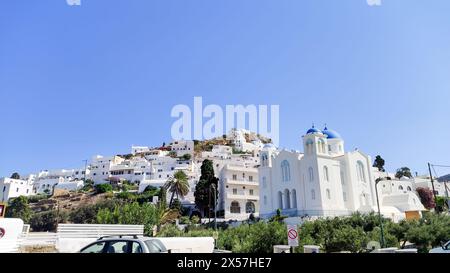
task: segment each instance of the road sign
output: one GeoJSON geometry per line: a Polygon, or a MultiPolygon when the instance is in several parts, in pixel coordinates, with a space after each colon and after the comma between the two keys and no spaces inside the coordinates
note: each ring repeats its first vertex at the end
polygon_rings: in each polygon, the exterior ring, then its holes
{"type": "Polygon", "coordinates": [[[4,203],[0,203],[0,218],[3,218],[5,216],[6,208],[6,204],[4,203]]]}
{"type": "Polygon", "coordinates": [[[287,227],[288,245],[292,247],[295,247],[299,246],[298,237],[297,225],[288,225],[287,227]]]}

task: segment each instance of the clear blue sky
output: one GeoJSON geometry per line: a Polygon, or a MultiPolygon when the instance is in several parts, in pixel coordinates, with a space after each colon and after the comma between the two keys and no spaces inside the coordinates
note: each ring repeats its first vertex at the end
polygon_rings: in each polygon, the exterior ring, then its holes
{"type": "Polygon", "coordinates": [[[385,158],[389,171],[405,165],[420,173],[425,173],[427,161],[450,165],[450,128],[449,124],[450,78],[450,0],[382,0],[382,6],[369,7],[364,0],[153,0],[83,0],[80,7],[68,6],[65,0],[47,0],[35,1],[16,0],[0,2],[0,176],[9,176],[14,170],[24,174],[44,169],[82,167],[82,160],[97,154],[109,155],[128,152],[131,144],[154,145],[170,140],[170,128],[174,120],[169,114],[173,106],[179,103],[193,105],[193,96],[203,96],[204,104],[280,104],[280,139],[282,147],[301,149],[300,138],[313,122],[321,126],[325,123],[343,135],[348,151],[356,147],[373,156],[380,154],[385,158]]]}

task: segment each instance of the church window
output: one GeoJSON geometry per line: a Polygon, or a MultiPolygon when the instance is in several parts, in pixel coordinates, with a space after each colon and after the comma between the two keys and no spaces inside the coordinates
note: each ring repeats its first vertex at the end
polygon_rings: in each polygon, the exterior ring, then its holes
{"type": "Polygon", "coordinates": [[[359,181],[364,182],[366,182],[366,179],[364,169],[364,164],[360,161],[358,161],[357,164],[357,173],[359,181]]]}
{"type": "Polygon", "coordinates": [[[283,200],[282,193],[280,190],[278,193],[278,207],[279,209],[283,209],[283,200]]]}
{"type": "Polygon", "coordinates": [[[284,160],[281,164],[282,180],[284,182],[290,181],[290,168],[289,164],[287,160],[284,160]]]}
{"type": "Polygon", "coordinates": [[[313,169],[311,166],[308,171],[309,173],[309,179],[311,183],[314,179],[314,176],[313,169]]]}
{"type": "Polygon", "coordinates": [[[327,183],[329,180],[329,171],[327,166],[324,166],[324,179],[327,183]]]}

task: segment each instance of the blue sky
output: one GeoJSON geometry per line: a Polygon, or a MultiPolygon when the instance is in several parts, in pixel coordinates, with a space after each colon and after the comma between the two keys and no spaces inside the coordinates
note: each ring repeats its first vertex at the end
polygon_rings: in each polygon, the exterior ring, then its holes
{"type": "Polygon", "coordinates": [[[44,169],[79,167],[94,154],[110,155],[129,152],[131,144],[154,145],[170,140],[170,128],[175,119],[169,114],[175,104],[193,105],[193,96],[202,96],[205,104],[280,104],[280,141],[282,147],[301,149],[300,138],[314,121],[320,128],[326,123],[345,138],[347,151],[356,147],[373,156],[380,154],[385,158],[389,171],[405,165],[420,173],[426,173],[426,162],[450,164],[450,127],[448,123],[450,94],[450,0],[382,0],[382,6],[372,7],[363,0],[151,0],[118,1],[96,0],[82,0],[82,6],[68,6],[65,0],[15,1],[0,2],[0,176],[9,176],[14,170],[24,174],[44,169]]]}

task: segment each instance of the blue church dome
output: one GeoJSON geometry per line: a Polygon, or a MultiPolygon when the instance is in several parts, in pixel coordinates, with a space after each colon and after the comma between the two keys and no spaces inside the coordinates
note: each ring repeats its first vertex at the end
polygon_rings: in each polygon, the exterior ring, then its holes
{"type": "Polygon", "coordinates": [[[307,131],[307,135],[308,134],[323,133],[321,131],[313,126],[312,128],[307,131]]]}
{"type": "Polygon", "coordinates": [[[263,148],[270,148],[268,149],[272,148],[275,148],[274,144],[270,143],[268,143],[264,145],[263,148]]]}
{"type": "Polygon", "coordinates": [[[326,126],[323,131],[323,134],[327,135],[327,138],[330,139],[340,139],[342,138],[340,134],[337,132],[333,130],[329,129],[326,126]]]}

